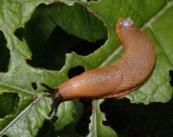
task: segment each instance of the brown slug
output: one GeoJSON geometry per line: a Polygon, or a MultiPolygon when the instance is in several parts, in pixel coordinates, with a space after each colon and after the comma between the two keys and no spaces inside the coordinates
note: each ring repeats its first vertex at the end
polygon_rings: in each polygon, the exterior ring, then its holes
{"type": "Polygon", "coordinates": [[[61,84],[60,84],[58,88],[54,89],[54,93],[55,98],[58,98],[62,100],[65,100],[77,98],[108,98],[119,97],[123,96],[137,88],[143,84],[150,75],[153,69],[155,64],[156,56],[155,48],[153,43],[147,35],[138,28],[134,26],[133,22],[129,19],[120,19],[116,25],[116,31],[121,42],[122,46],[125,51],[124,55],[119,60],[114,63],[110,65],[85,72],[73,78],[68,80],[61,84]]]}

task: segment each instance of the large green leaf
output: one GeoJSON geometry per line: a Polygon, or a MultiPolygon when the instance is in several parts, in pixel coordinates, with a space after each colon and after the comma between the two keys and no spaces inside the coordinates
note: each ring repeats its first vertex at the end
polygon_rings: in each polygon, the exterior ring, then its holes
{"type": "MultiPolygon", "coordinates": [[[[52,71],[33,67],[27,64],[26,59],[31,59],[32,53],[30,50],[29,46],[32,47],[29,42],[24,39],[21,40],[16,37],[14,33],[18,28],[23,27],[30,18],[37,6],[42,3],[48,4],[53,3],[53,0],[0,0],[0,29],[3,33],[7,42],[6,45],[10,51],[10,58],[8,72],[4,72],[0,73],[0,95],[5,98],[6,95],[17,95],[19,99],[14,99],[14,103],[17,108],[14,107],[10,104],[11,100],[2,100],[1,102],[8,105],[8,111],[3,109],[4,105],[0,106],[2,111],[0,121],[0,136],[4,134],[10,137],[17,136],[36,136],[40,128],[46,119],[49,120],[48,114],[50,109],[51,100],[44,96],[48,95],[42,91],[44,90],[40,85],[40,83],[45,83],[53,87],[55,87],[64,81],[68,79],[68,71],[75,66],[83,66],[87,70],[107,65],[116,60],[123,54],[120,44],[114,29],[117,20],[122,17],[130,17],[138,27],[141,27],[153,40],[157,49],[157,60],[155,68],[152,75],[144,85],[136,91],[126,96],[133,103],[141,103],[148,104],[152,102],[166,102],[170,100],[172,96],[172,89],[169,83],[169,77],[168,72],[173,66],[171,50],[173,41],[173,29],[171,29],[173,21],[173,0],[102,0],[87,2],[84,0],[60,0],[63,2],[74,7],[69,7],[62,4],[45,9],[45,16],[41,13],[35,17],[36,24],[35,29],[38,25],[43,36],[33,36],[33,39],[37,41],[38,45],[43,45],[50,36],[53,30],[58,24],[67,32],[89,41],[93,41],[106,37],[106,33],[103,24],[104,24],[108,31],[108,38],[104,45],[94,52],[86,56],[79,55],[73,52],[67,54],[65,64],[60,71],[52,71]],[[34,90],[32,87],[32,83],[37,83],[38,89],[34,90]],[[76,4],[72,5],[76,2],[84,6],[82,7],[76,4]],[[41,20],[45,22],[39,21],[38,16],[41,16],[41,20]],[[90,11],[90,15],[86,10],[90,11]],[[38,41],[39,38],[43,40],[38,41]]],[[[70,102],[62,103],[57,114],[59,117],[58,121],[54,125],[59,134],[63,136],[68,136],[72,134],[65,132],[66,126],[70,126],[69,131],[70,133],[75,125],[70,123],[76,123],[76,114],[81,113],[81,106],[71,100],[70,102]],[[68,116],[63,117],[64,114],[68,116]]],[[[94,137],[117,136],[115,132],[110,127],[103,125],[105,118],[99,107],[102,100],[93,101],[92,115],[91,117],[90,130],[88,136],[94,137]]],[[[72,136],[76,136],[75,132],[72,136]]]]}
{"type": "MultiPolygon", "coordinates": [[[[62,81],[66,80],[66,76],[62,73],[46,70],[33,68],[26,63],[26,59],[31,57],[31,53],[29,48],[25,40],[20,40],[14,35],[14,31],[19,27],[23,26],[30,18],[35,8],[41,3],[49,4],[52,0],[44,0],[46,1],[39,0],[27,1],[6,0],[2,0],[0,3],[1,8],[0,17],[0,28],[3,33],[5,37],[7,42],[6,46],[10,49],[10,61],[7,73],[0,73],[0,92],[3,98],[6,96],[5,93],[15,93],[19,95],[20,100],[17,106],[17,110],[9,107],[9,111],[7,114],[7,108],[6,110],[2,109],[3,113],[0,119],[0,137],[4,134],[8,136],[36,136],[45,119],[50,119],[47,115],[49,113],[51,101],[45,98],[43,94],[39,92],[44,90],[40,85],[41,82],[49,83],[50,85],[54,86],[62,81]],[[32,87],[32,83],[36,83],[39,89],[35,90],[32,87]],[[62,76],[60,80],[60,75],[62,76]]],[[[1,100],[3,104],[14,105],[17,101],[10,104],[9,100],[1,100]]],[[[62,110],[66,111],[68,107],[62,110]]],[[[2,104],[1,108],[5,107],[2,104]]]]}
{"type": "MultiPolygon", "coordinates": [[[[96,15],[104,21],[107,26],[113,29],[115,25],[116,20],[121,17],[129,17],[134,19],[136,24],[142,27],[143,30],[146,30],[146,33],[148,33],[154,41],[156,45],[157,51],[157,60],[155,68],[153,73],[150,79],[141,88],[134,92],[126,96],[131,102],[136,103],[143,103],[148,104],[152,102],[166,102],[170,100],[172,96],[172,89],[169,83],[169,70],[172,69],[172,60],[170,59],[171,55],[171,45],[173,37],[171,34],[171,29],[169,33],[167,27],[171,27],[170,23],[173,23],[171,18],[173,3],[172,1],[132,1],[134,2],[128,1],[115,1],[111,0],[107,1],[101,0],[98,2],[93,2],[90,6],[96,15]],[[98,14],[94,11],[98,9],[98,14]],[[99,9],[104,9],[100,11],[99,9]],[[160,42],[162,39],[162,43],[160,42]],[[164,38],[164,43],[163,41],[164,38]]],[[[120,54],[121,49],[116,49],[110,56],[105,63],[111,62],[116,59],[117,54],[120,54]]],[[[93,125],[92,121],[90,129],[93,125]]],[[[95,114],[99,108],[97,108],[95,114]]],[[[94,126],[97,127],[97,124],[94,126]]]]}

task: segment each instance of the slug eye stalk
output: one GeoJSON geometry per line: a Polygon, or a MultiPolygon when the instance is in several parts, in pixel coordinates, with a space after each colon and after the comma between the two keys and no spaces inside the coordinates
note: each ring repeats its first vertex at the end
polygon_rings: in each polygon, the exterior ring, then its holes
{"type": "Polygon", "coordinates": [[[62,98],[60,94],[59,95],[59,91],[58,93],[56,88],[56,90],[52,88],[46,84],[45,83],[41,83],[41,87],[42,86],[47,89],[44,91],[50,93],[50,95],[52,99],[52,101],[53,101],[51,106],[51,110],[48,115],[50,118],[52,115],[54,111],[55,115],[57,111],[57,109],[59,105],[62,101],[62,98]]]}

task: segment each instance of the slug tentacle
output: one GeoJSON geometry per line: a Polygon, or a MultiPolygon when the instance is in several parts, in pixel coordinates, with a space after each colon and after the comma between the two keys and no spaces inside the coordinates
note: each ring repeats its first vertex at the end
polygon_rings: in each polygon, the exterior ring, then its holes
{"type": "Polygon", "coordinates": [[[57,109],[59,105],[63,100],[63,98],[59,92],[59,89],[58,88],[56,89],[51,88],[51,87],[44,83],[41,83],[41,87],[42,85],[45,89],[46,88],[45,92],[49,92],[53,102],[51,106],[51,110],[48,115],[49,116],[51,116],[54,111],[56,115],[57,109]]]}
{"type": "Polygon", "coordinates": [[[73,78],[59,85],[58,90],[58,97],[62,96],[63,100],[77,98],[105,98],[118,97],[123,96],[137,88],[143,84],[151,74],[154,67],[156,58],[154,44],[146,34],[132,24],[134,23],[129,19],[120,19],[116,25],[116,31],[120,40],[125,51],[124,55],[121,59],[110,65],[85,72],[80,75],[73,78]]]}

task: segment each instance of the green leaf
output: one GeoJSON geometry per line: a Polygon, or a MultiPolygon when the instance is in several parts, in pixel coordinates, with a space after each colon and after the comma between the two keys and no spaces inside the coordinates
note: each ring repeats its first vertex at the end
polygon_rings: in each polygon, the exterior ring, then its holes
{"type": "MultiPolygon", "coordinates": [[[[2,118],[0,118],[0,137],[4,134],[8,135],[9,137],[18,136],[36,136],[39,129],[43,124],[44,120],[47,119],[47,115],[50,110],[50,101],[47,99],[42,99],[39,94],[40,91],[43,91],[43,88],[39,87],[35,92],[32,87],[32,82],[36,82],[36,84],[43,82],[48,81],[53,84],[54,82],[57,83],[57,77],[59,73],[39,69],[35,69],[26,64],[25,58],[30,58],[31,53],[25,40],[21,41],[13,34],[15,29],[20,26],[23,26],[25,22],[29,19],[32,13],[38,4],[44,1],[39,1],[39,0],[31,2],[4,0],[0,1],[0,27],[5,37],[7,42],[7,46],[10,50],[10,61],[7,73],[0,73],[0,93],[4,99],[4,95],[7,93],[13,93],[18,94],[20,100],[16,109],[9,107],[17,103],[17,101],[12,102],[8,99],[10,99],[10,94],[6,96],[8,96],[6,100],[2,100],[1,108],[2,110],[2,118]],[[5,110],[3,104],[8,104],[7,109],[5,110]]],[[[48,4],[48,0],[46,0],[43,2],[48,4]]]]}
{"type": "Polygon", "coordinates": [[[74,101],[75,102],[71,101],[67,101],[65,102],[60,104],[60,107],[59,105],[57,115],[58,119],[54,125],[55,126],[55,130],[61,130],[67,125],[73,123],[75,126],[75,124],[79,119],[81,115],[82,110],[83,108],[82,109],[82,104],[78,103],[80,102],[74,101]],[[68,114],[70,115],[67,115],[68,114]]]}
{"type": "Polygon", "coordinates": [[[7,124],[9,125],[5,127],[0,133],[1,135],[3,134],[9,136],[21,136],[23,137],[36,136],[37,133],[39,129],[42,125],[45,119],[48,118],[47,115],[47,114],[50,110],[50,106],[48,104],[48,99],[44,98],[40,96],[35,100],[15,117],[11,122],[7,124]]]}
{"type": "MultiPolygon", "coordinates": [[[[154,41],[157,49],[157,60],[155,68],[152,75],[146,83],[138,90],[126,96],[133,103],[141,103],[148,104],[152,102],[166,102],[170,100],[172,96],[172,89],[169,83],[169,77],[168,72],[173,66],[171,50],[172,52],[173,33],[171,29],[173,21],[172,17],[173,13],[173,0],[128,0],[124,1],[116,0],[101,0],[88,2],[84,0],[60,0],[69,5],[74,5],[73,7],[69,7],[63,4],[59,4],[59,9],[54,6],[47,6],[51,9],[42,9],[47,14],[37,13],[41,17],[40,22],[36,15],[31,25],[38,22],[41,35],[31,35],[30,39],[36,39],[38,45],[42,46],[50,36],[52,32],[58,24],[66,31],[69,33],[89,41],[94,41],[106,37],[105,26],[108,31],[108,38],[104,45],[94,52],[86,56],[79,55],[73,52],[66,54],[65,66],[59,71],[52,71],[39,68],[35,68],[27,64],[26,59],[31,59],[32,55],[30,47],[38,48],[31,45],[28,46],[29,42],[24,39],[20,40],[14,33],[18,28],[25,26],[26,22],[30,19],[36,7],[41,4],[49,4],[54,2],[54,0],[0,0],[0,28],[7,42],[6,45],[10,51],[10,57],[8,69],[7,73],[1,72],[0,75],[0,94],[3,98],[7,94],[9,100],[1,100],[3,103],[8,105],[7,110],[4,110],[4,105],[0,106],[2,111],[2,118],[0,118],[0,136],[5,134],[10,137],[23,136],[31,137],[36,135],[46,119],[50,120],[47,115],[50,110],[51,100],[47,98],[47,94],[43,92],[44,88],[40,86],[40,83],[45,83],[52,87],[57,87],[59,84],[68,79],[68,71],[72,68],[78,66],[83,66],[87,70],[107,65],[120,58],[123,54],[118,38],[114,30],[115,25],[118,19],[122,17],[128,17],[132,18],[135,24],[143,29],[154,41]],[[14,99],[9,96],[12,94],[19,96],[19,100],[13,100],[17,107],[12,107],[12,100],[14,99]],[[33,82],[37,84],[38,87],[35,91],[32,87],[33,82]],[[82,5],[73,4],[77,2],[82,5]]],[[[76,124],[77,114],[82,112],[81,108],[73,101],[62,103],[57,114],[59,118],[54,125],[55,127],[62,136],[71,136],[70,131],[74,131],[72,136],[77,136],[74,130],[74,125],[76,124]],[[67,128],[69,132],[65,132],[67,128]]],[[[91,119],[89,136],[99,137],[110,136],[117,136],[115,132],[109,127],[102,124],[105,118],[99,107],[102,100],[94,101],[93,102],[92,114],[91,119]]],[[[28,30],[32,32],[34,30],[28,30]]]]}
{"type": "MultiPolygon", "coordinates": [[[[166,102],[170,100],[172,96],[172,89],[169,83],[169,70],[172,69],[172,60],[170,60],[172,48],[171,45],[173,38],[173,33],[169,33],[167,27],[170,27],[173,22],[171,18],[173,11],[172,12],[173,3],[172,1],[166,2],[168,1],[132,1],[134,2],[126,1],[123,2],[110,0],[107,1],[101,0],[97,2],[92,2],[90,5],[91,11],[93,10],[95,15],[97,15],[107,26],[109,28],[113,30],[115,25],[114,22],[121,17],[128,17],[132,18],[137,25],[142,27],[154,41],[157,49],[157,59],[156,66],[152,75],[148,81],[141,88],[134,92],[126,96],[131,102],[136,103],[141,103],[148,104],[152,102],[166,102]]],[[[95,118],[93,121],[93,116],[97,111],[96,109],[92,114],[91,118],[92,120],[90,124],[90,128],[98,130],[93,131],[93,136],[100,136],[101,131],[97,131],[100,129],[106,129],[104,128],[99,128],[96,124],[92,124],[98,122],[95,118]]],[[[117,59],[117,54],[121,55],[121,47],[112,53],[107,60],[104,61],[101,66],[113,61],[117,59]]],[[[92,132],[88,135],[92,136],[92,132]]],[[[114,136],[116,135],[111,135],[114,136]]]]}
{"type": "MultiPolygon", "coordinates": [[[[24,90],[13,87],[11,87],[8,85],[4,85],[0,84],[0,93],[1,97],[4,97],[1,100],[1,112],[0,125],[0,129],[6,128],[4,127],[9,124],[9,123],[16,115],[17,114],[32,101],[35,97],[33,94],[28,92],[24,90]],[[20,96],[20,101],[19,99],[20,96]]],[[[2,132],[1,130],[0,134],[0,136],[2,132]]]]}
{"type": "Polygon", "coordinates": [[[98,20],[95,16],[88,12],[86,8],[84,6],[77,4],[72,5],[74,6],[69,6],[62,4],[58,4],[57,6],[53,6],[49,8],[50,12],[50,16],[53,22],[56,23],[62,28],[69,33],[86,40],[91,41],[97,41],[95,40],[106,38],[106,28],[102,25],[100,20],[98,20]],[[73,20],[72,18],[73,16],[73,20]],[[98,27],[95,27],[96,26],[98,27]]]}
{"type": "MultiPolygon", "coordinates": [[[[167,41],[171,40],[171,30],[169,34],[164,27],[166,22],[167,26],[166,24],[167,28],[169,24],[167,24],[168,20],[169,20],[170,25],[172,20],[170,18],[172,11],[171,9],[172,5],[172,1],[168,2],[164,0],[158,1],[140,1],[134,0],[133,3],[129,1],[123,2],[121,3],[117,1],[109,0],[107,1],[101,0],[98,2],[92,2],[89,7],[94,11],[96,15],[100,17],[105,24],[107,24],[108,28],[114,28],[116,20],[123,16],[124,17],[128,17],[132,18],[137,26],[141,26],[142,29],[146,31],[153,40],[157,49],[157,60],[156,65],[154,71],[152,75],[146,83],[140,88],[136,91],[126,96],[133,103],[141,103],[148,104],[152,102],[166,102],[170,100],[172,96],[172,89],[169,83],[169,71],[172,67],[172,64],[169,58],[170,58],[171,54],[168,55],[166,51],[171,52],[171,49],[167,41]],[[165,30],[166,32],[163,39],[166,41],[163,43],[159,43],[160,39],[157,38],[158,33],[160,36],[165,30]],[[95,12],[98,10],[99,13],[95,12]],[[103,10],[99,10],[100,9],[105,9],[103,10]],[[160,24],[160,20],[162,23],[160,24]],[[119,12],[119,14],[116,13],[119,12]]],[[[114,51],[110,56],[108,62],[112,62],[116,58],[117,54],[121,54],[121,49],[119,49],[114,51]]]]}
{"type": "Polygon", "coordinates": [[[89,133],[87,137],[107,137],[105,136],[112,137],[117,137],[117,134],[108,126],[103,125],[103,121],[106,121],[106,119],[103,113],[101,112],[99,106],[100,108],[100,104],[104,101],[102,100],[96,101],[96,100],[92,102],[92,115],[90,119],[91,120],[89,128],[89,133]]]}
{"type": "Polygon", "coordinates": [[[18,98],[17,94],[11,94],[5,93],[1,95],[0,96],[1,100],[0,101],[1,106],[0,109],[0,117],[4,117],[4,116],[9,114],[12,113],[16,113],[18,102],[19,104],[19,96],[18,98]]]}

